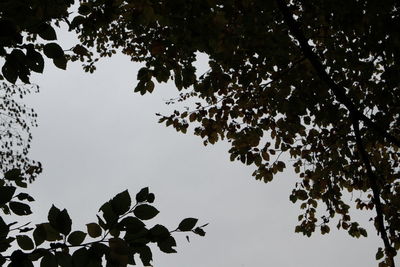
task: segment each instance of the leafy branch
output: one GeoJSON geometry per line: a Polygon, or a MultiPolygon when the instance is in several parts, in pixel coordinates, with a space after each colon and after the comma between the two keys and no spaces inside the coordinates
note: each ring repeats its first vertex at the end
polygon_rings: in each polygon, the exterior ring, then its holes
{"type": "Polygon", "coordinates": [[[302,52],[311,63],[316,71],[319,78],[324,82],[337,98],[337,100],[345,106],[349,112],[352,121],[356,139],[357,146],[362,160],[366,168],[370,184],[373,192],[375,208],[377,213],[377,227],[385,246],[385,250],[387,258],[388,266],[395,267],[393,256],[394,257],[396,253],[395,249],[391,246],[386,232],[379,189],[377,183],[377,178],[373,172],[371,166],[367,153],[363,145],[361,136],[359,130],[359,121],[364,122],[367,127],[374,131],[394,145],[400,148],[400,141],[386,130],[374,122],[357,109],[356,105],[347,97],[345,89],[333,81],[326,71],[326,69],[318,57],[313,51],[306,38],[302,32],[298,24],[295,20],[284,0],[276,0],[278,7],[284,18],[284,20],[288,26],[290,31],[298,41],[302,52]]]}
{"type": "Polygon", "coordinates": [[[309,44],[307,39],[302,32],[298,24],[294,19],[289,9],[284,0],[276,0],[279,9],[283,16],[285,21],[289,28],[289,29],[299,43],[300,48],[304,55],[310,62],[314,68],[317,73],[319,78],[324,82],[333,93],[336,97],[338,101],[344,105],[349,111],[351,113],[356,116],[365,123],[365,125],[372,129],[382,137],[387,139],[390,142],[400,148],[400,140],[391,134],[386,130],[359,111],[355,104],[351,100],[346,94],[346,90],[333,81],[326,71],[326,69],[316,54],[312,50],[311,46],[309,44]]]}
{"type": "Polygon", "coordinates": [[[359,127],[359,121],[357,117],[352,116],[353,126],[356,139],[357,147],[361,158],[366,168],[367,172],[367,176],[372,189],[373,195],[373,202],[374,202],[377,215],[376,220],[378,230],[384,243],[387,258],[388,266],[395,267],[394,258],[396,254],[396,250],[391,246],[385,227],[380,193],[380,190],[377,183],[377,178],[372,169],[371,164],[363,143],[359,127]]]}
{"type": "Polygon", "coordinates": [[[28,224],[11,230],[4,222],[0,221],[0,229],[9,230],[1,233],[1,242],[12,241],[16,239],[18,246],[23,250],[16,250],[9,256],[0,255],[0,265],[10,260],[10,266],[33,266],[33,262],[40,260],[40,265],[45,267],[70,266],[102,266],[104,259],[110,267],[135,265],[134,255],[138,254],[143,264],[148,266],[152,260],[152,253],[148,244],[156,243],[160,250],[166,253],[175,253],[176,240],[170,235],[175,232],[192,232],[203,237],[205,233],[203,229],[206,225],[196,227],[198,219],[192,218],[185,218],[174,231],[169,231],[165,226],[158,224],[148,229],[143,221],[153,219],[159,212],[152,204],[155,198],[154,194],[149,192],[147,187],[139,191],[136,195],[136,202],[133,206],[128,190],[123,191],[101,206],[101,216],[97,215],[98,221],[86,224],[86,231],[71,231],[72,221],[68,214],[67,210],[61,210],[53,205],[48,214],[48,222],[37,225],[32,234],[33,238],[26,235],[19,235],[6,239],[10,231],[19,229],[20,233],[27,231],[22,228],[28,224]],[[99,238],[98,240],[84,242],[88,235],[92,239],[99,238]],[[46,241],[49,246],[42,246],[46,241]]]}

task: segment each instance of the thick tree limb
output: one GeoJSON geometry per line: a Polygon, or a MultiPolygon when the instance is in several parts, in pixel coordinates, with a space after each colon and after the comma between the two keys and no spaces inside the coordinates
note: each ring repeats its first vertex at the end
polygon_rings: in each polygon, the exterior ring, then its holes
{"type": "Polygon", "coordinates": [[[284,18],[284,20],[288,26],[290,31],[297,40],[299,42],[300,48],[306,58],[308,58],[316,71],[319,77],[328,87],[332,91],[336,98],[339,102],[346,106],[350,113],[358,117],[364,124],[372,129],[377,133],[383,138],[386,138],[389,142],[398,147],[400,147],[400,140],[394,136],[360,112],[356,106],[346,94],[346,90],[333,81],[326,71],[324,66],[321,62],[318,56],[313,52],[311,47],[308,43],[307,39],[303,34],[285,2],[285,0],[276,0],[278,7],[282,14],[284,18]]]}

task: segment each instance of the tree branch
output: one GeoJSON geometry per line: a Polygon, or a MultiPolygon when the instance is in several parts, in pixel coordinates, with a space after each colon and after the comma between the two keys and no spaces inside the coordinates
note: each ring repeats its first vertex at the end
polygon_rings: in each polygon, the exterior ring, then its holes
{"type": "Polygon", "coordinates": [[[305,37],[286,4],[285,0],[276,0],[279,9],[283,16],[285,22],[289,28],[290,31],[299,43],[300,48],[306,58],[308,58],[313,66],[318,76],[328,87],[333,93],[337,100],[348,109],[353,126],[355,134],[357,146],[362,161],[366,167],[368,180],[373,192],[373,202],[374,202],[377,215],[376,219],[378,231],[384,243],[387,258],[391,267],[395,266],[394,260],[395,250],[391,245],[385,229],[383,211],[380,196],[380,190],[377,183],[377,178],[372,169],[367,152],[364,147],[359,129],[360,120],[368,127],[380,135],[383,139],[385,138],[392,144],[400,148],[400,141],[394,136],[360,112],[356,106],[346,94],[346,90],[333,81],[326,71],[324,66],[318,56],[313,52],[311,47],[308,42],[307,38],[305,37]]]}
{"type": "Polygon", "coordinates": [[[378,231],[380,234],[385,246],[386,254],[388,257],[390,262],[390,266],[394,267],[395,265],[393,257],[395,253],[395,249],[390,245],[389,239],[387,235],[384,223],[384,219],[382,205],[380,198],[380,191],[379,187],[377,183],[377,178],[372,169],[370,161],[367,153],[363,144],[362,138],[359,129],[359,120],[356,116],[351,116],[354,131],[356,140],[357,148],[360,154],[360,156],[366,168],[368,180],[370,184],[373,194],[373,202],[374,202],[377,215],[377,223],[378,231]]]}
{"type": "Polygon", "coordinates": [[[357,108],[351,100],[346,94],[346,90],[333,81],[326,71],[324,66],[321,62],[318,56],[313,52],[311,47],[308,43],[307,37],[305,37],[290,11],[284,0],[276,0],[279,9],[283,16],[284,20],[289,28],[290,31],[299,43],[300,48],[306,58],[308,58],[316,71],[318,76],[328,87],[332,91],[336,98],[339,102],[346,106],[350,113],[354,115],[364,122],[366,126],[370,127],[372,129],[382,137],[387,139],[391,143],[400,148],[400,140],[398,139],[362,113],[357,108]]]}

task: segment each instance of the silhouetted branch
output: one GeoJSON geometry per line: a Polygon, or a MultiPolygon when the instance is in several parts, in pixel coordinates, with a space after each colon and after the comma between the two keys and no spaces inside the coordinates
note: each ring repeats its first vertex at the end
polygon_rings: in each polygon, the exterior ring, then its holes
{"type": "Polygon", "coordinates": [[[367,175],[373,194],[373,202],[374,202],[377,215],[377,220],[378,230],[384,243],[386,251],[386,254],[389,258],[391,266],[393,267],[395,266],[393,257],[394,257],[393,253],[395,250],[390,244],[385,228],[384,221],[382,205],[380,198],[380,191],[379,187],[377,183],[377,178],[372,169],[370,161],[367,153],[363,144],[362,138],[359,129],[359,120],[356,116],[351,116],[358,150],[360,154],[361,159],[365,166],[367,171],[367,175]]]}
{"type": "Polygon", "coordinates": [[[316,71],[319,77],[328,87],[333,93],[338,101],[344,105],[345,105],[351,114],[355,115],[369,127],[384,138],[385,138],[391,143],[400,148],[400,140],[394,136],[360,112],[355,105],[351,100],[346,94],[346,90],[342,87],[335,83],[328,74],[325,67],[321,62],[318,56],[313,52],[311,47],[308,42],[307,38],[305,37],[297,23],[294,19],[289,9],[284,0],[276,0],[279,8],[290,31],[297,40],[299,42],[300,48],[306,58],[308,58],[316,71]]]}
{"type": "Polygon", "coordinates": [[[325,70],[326,69],[317,55],[313,51],[307,40],[294,18],[284,0],[276,0],[278,7],[282,14],[285,22],[288,26],[290,31],[299,43],[300,48],[306,58],[308,58],[316,71],[319,77],[328,87],[332,91],[336,98],[341,104],[345,105],[349,112],[352,122],[356,139],[357,147],[362,161],[366,167],[368,179],[372,189],[375,207],[377,214],[377,226],[385,246],[386,254],[390,262],[390,266],[394,267],[394,248],[391,246],[385,229],[382,205],[380,198],[380,191],[377,182],[376,176],[372,170],[368,155],[364,147],[359,129],[359,122],[361,121],[367,126],[396,146],[400,147],[400,141],[384,129],[360,112],[356,106],[346,94],[346,89],[335,83],[325,70]]]}

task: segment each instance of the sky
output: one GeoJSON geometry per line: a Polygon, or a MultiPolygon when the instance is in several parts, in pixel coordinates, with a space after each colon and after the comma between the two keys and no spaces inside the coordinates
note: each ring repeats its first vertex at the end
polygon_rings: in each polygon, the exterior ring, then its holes
{"type": "MultiPolygon", "coordinates": [[[[36,200],[32,205],[33,214],[30,218],[34,224],[46,221],[47,213],[52,204],[67,209],[73,220],[73,230],[84,229],[86,223],[95,222],[98,208],[116,194],[127,189],[133,197],[141,188],[148,186],[156,197],[154,205],[161,212],[156,218],[148,222],[149,226],[160,223],[173,230],[186,217],[199,218],[199,224],[210,223],[205,229],[206,237],[190,236],[190,244],[180,232],[175,235],[178,245],[176,254],[164,254],[153,247],[154,267],[235,267],[268,266],[296,267],[377,266],[375,255],[378,246],[382,245],[367,216],[355,215],[368,230],[369,238],[352,239],[346,232],[336,230],[333,223],[330,235],[322,235],[317,232],[310,239],[294,232],[300,211],[299,205],[289,202],[289,195],[298,177],[290,169],[267,184],[255,180],[251,175],[253,168],[237,162],[230,162],[227,141],[204,147],[201,139],[189,132],[185,135],[158,123],[156,112],[167,114],[172,108],[164,104],[165,100],[178,95],[177,91],[172,84],[157,85],[153,94],[143,96],[133,92],[140,64],[131,62],[124,56],[119,55],[100,61],[94,74],[85,73],[79,63],[70,63],[66,71],[59,70],[47,62],[44,74],[33,76],[31,80],[40,86],[40,92],[29,96],[26,101],[38,112],[39,127],[33,130],[31,157],[42,162],[45,170],[29,188],[29,192],[36,200]]],[[[207,66],[204,58],[200,56],[199,71],[207,66]]],[[[61,43],[74,42],[63,35],[61,43]]]]}

